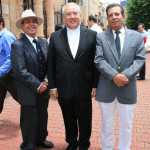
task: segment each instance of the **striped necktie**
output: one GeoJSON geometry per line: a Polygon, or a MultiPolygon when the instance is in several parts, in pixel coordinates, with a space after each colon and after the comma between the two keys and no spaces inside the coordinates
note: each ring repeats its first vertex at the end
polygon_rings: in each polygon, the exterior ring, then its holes
{"type": "Polygon", "coordinates": [[[36,45],[36,48],[39,62],[39,73],[40,81],[43,81],[45,77],[47,72],[46,69],[47,65],[44,55],[43,50],[42,52],[41,47],[37,39],[33,39],[33,41],[36,45]]]}

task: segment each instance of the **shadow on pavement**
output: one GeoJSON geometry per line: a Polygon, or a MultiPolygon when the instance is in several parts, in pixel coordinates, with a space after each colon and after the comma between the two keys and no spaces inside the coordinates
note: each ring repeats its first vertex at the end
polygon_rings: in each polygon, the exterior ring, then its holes
{"type": "Polygon", "coordinates": [[[20,125],[13,122],[9,120],[5,120],[7,119],[3,120],[0,120],[0,140],[5,140],[10,139],[17,136],[18,134],[18,130],[20,130],[20,125]]]}

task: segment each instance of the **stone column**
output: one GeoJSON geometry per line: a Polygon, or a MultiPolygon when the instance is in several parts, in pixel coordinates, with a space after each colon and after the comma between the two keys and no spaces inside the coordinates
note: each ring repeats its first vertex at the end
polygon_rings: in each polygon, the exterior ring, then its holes
{"type": "Polygon", "coordinates": [[[15,1],[9,0],[9,14],[10,20],[9,18],[10,22],[10,31],[17,37],[15,38],[19,38],[20,36],[20,32],[24,32],[23,31],[17,28],[16,25],[16,21],[20,18],[23,11],[23,6],[22,8],[23,4],[23,1],[21,0],[13,0],[15,1]]]}
{"type": "Polygon", "coordinates": [[[17,38],[19,38],[20,32],[22,32],[22,30],[18,29],[16,26],[16,22],[20,17],[23,11],[23,1],[21,0],[3,0],[1,1],[2,5],[2,14],[4,18],[5,22],[5,27],[6,27],[8,31],[12,32],[15,36],[17,38]]]}
{"type": "MultiPolygon", "coordinates": [[[[34,9],[34,13],[39,17],[43,18],[43,8],[42,4],[43,6],[42,0],[35,0],[33,1],[34,9]]],[[[44,37],[43,32],[43,24],[38,27],[37,36],[42,37],[44,37]]]]}
{"type": "MultiPolygon", "coordinates": [[[[22,30],[17,28],[16,25],[16,21],[21,18],[22,12],[24,11],[23,6],[23,0],[15,0],[14,4],[15,3],[14,5],[16,6],[13,8],[11,7],[10,13],[11,13],[10,17],[15,19],[12,20],[12,24],[10,25],[13,25],[11,29],[16,32],[14,34],[18,40],[19,37],[20,39],[20,33],[24,33],[23,32],[22,30]],[[15,7],[15,11],[14,9],[15,7]]],[[[8,0],[11,1],[13,0],[8,0]]]]}
{"type": "Polygon", "coordinates": [[[7,0],[3,0],[1,1],[2,5],[2,15],[4,18],[5,22],[5,26],[10,32],[10,26],[9,13],[10,13],[9,10],[9,1],[7,0]]]}
{"type": "Polygon", "coordinates": [[[49,37],[50,36],[53,31],[54,33],[54,13],[53,0],[44,0],[44,6],[46,11],[47,17],[47,37],[49,37]]]}

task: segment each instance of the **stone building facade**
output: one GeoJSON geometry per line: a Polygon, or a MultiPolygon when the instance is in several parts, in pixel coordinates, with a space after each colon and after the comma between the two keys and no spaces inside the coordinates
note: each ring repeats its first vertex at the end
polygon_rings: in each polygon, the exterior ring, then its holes
{"type": "MultiPolygon", "coordinates": [[[[20,18],[23,11],[28,8],[32,9],[36,15],[41,17],[44,19],[44,23],[38,28],[38,32],[37,34],[38,36],[48,38],[53,31],[54,33],[55,27],[55,25],[65,25],[63,21],[62,12],[62,8],[64,4],[68,2],[68,0],[0,0],[0,14],[2,14],[5,20],[6,26],[7,29],[13,33],[16,37],[17,38],[19,38],[22,31],[16,28],[16,21],[20,18]]],[[[101,18],[104,16],[100,15],[102,10],[102,4],[98,1],[100,0],[79,0],[79,4],[82,12],[81,17],[82,25],[87,26],[87,20],[89,15],[94,15],[97,19],[99,24],[101,20],[101,18]]]]}
{"type": "Polygon", "coordinates": [[[101,18],[100,16],[100,21],[99,22],[103,23],[105,29],[109,28],[108,27],[108,23],[107,19],[106,8],[109,4],[108,2],[106,3],[104,3],[100,2],[101,6],[100,13],[101,18]]]}
{"type": "Polygon", "coordinates": [[[87,24],[88,16],[91,15],[95,16],[97,20],[97,23],[100,25],[102,23],[104,24],[104,28],[106,29],[108,24],[106,17],[106,12],[105,14],[106,9],[105,11],[104,6],[108,5],[110,3],[102,3],[101,0],[79,0],[79,4],[81,9],[82,24],[85,26],[89,26],[87,24]]]}
{"type": "Polygon", "coordinates": [[[38,16],[42,17],[44,19],[44,23],[38,28],[38,32],[37,35],[41,37],[46,37],[47,39],[54,30],[54,15],[53,0],[0,0],[0,12],[3,16],[5,20],[6,28],[13,33],[16,37],[17,38],[19,38],[20,34],[23,31],[16,28],[16,21],[20,18],[22,13],[25,9],[29,8],[33,9],[34,13],[38,16]]]}

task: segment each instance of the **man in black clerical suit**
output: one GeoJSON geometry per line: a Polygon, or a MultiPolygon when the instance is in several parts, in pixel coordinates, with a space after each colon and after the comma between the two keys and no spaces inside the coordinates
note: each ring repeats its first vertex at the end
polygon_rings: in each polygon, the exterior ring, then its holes
{"type": "Polygon", "coordinates": [[[92,111],[92,97],[95,97],[96,89],[98,81],[98,73],[96,69],[94,64],[94,60],[96,45],[96,32],[86,28],[80,26],[81,18],[81,13],[80,8],[77,4],[73,3],[67,3],[62,9],[64,22],[66,23],[66,27],[55,32],[51,34],[48,56],[48,76],[50,92],[51,96],[57,98],[58,96],[58,101],[60,106],[62,110],[64,120],[66,135],[66,142],[69,144],[66,150],[76,150],[79,145],[79,150],[87,150],[91,144],[89,140],[91,135],[92,111]],[[78,138],[78,131],[79,133],[79,141],[78,138]]]}

